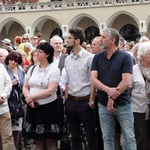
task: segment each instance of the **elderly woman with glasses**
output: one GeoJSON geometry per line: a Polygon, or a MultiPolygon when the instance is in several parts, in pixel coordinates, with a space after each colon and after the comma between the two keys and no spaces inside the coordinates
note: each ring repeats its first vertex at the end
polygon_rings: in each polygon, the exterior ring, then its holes
{"type": "Polygon", "coordinates": [[[147,149],[148,131],[148,123],[149,117],[148,119],[149,114],[150,96],[150,42],[145,42],[140,45],[140,46],[137,54],[138,62],[134,67],[133,65],[133,76],[130,84],[131,94],[131,104],[133,109],[134,117],[134,122],[135,136],[137,144],[137,150],[145,150],[147,149]]]}
{"type": "Polygon", "coordinates": [[[58,124],[58,115],[57,102],[56,97],[57,99],[56,92],[57,88],[60,78],[60,70],[51,62],[53,62],[54,50],[52,46],[47,42],[41,42],[37,47],[36,53],[36,57],[39,63],[38,65],[35,65],[28,70],[27,74],[23,88],[23,92],[26,99],[25,98],[27,105],[28,103],[27,109],[26,122],[25,120],[24,127],[26,137],[30,139],[30,138],[35,140],[36,144],[36,149],[39,150],[44,150],[44,143],[46,143],[47,149],[48,150],[56,150],[56,142],[60,137],[60,130],[58,124]]]}

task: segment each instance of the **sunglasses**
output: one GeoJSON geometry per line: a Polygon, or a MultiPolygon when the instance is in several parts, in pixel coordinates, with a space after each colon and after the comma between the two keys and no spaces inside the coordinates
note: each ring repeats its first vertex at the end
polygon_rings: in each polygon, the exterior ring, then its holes
{"type": "Polygon", "coordinates": [[[10,61],[13,61],[18,63],[18,58],[10,58],[10,61]]]}
{"type": "Polygon", "coordinates": [[[23,38],[23,40],[29,40],[29,38],[23,38]]]}

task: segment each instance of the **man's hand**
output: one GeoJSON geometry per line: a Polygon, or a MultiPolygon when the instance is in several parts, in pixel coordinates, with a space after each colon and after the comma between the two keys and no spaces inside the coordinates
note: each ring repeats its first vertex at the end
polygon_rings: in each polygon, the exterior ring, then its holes
{"type": "Polygon", "coordinates": [[[115,111],[114,104],[114,100],[111,98],[108,99],[107,108],[108,112],[114,112],[115,111]]]}
{"type": "Polygon", "coordinates": [[[0,104],[3,104],[5,100],[4,99],[3,97],[0,97],[0,104]]]}
{"type": "Polygon", "coordinates": [[[93,110],[95,103],[94,105],[94,101],[89,101],[88,104],[93,110]]]}
{"type": "Polygon", "coordinates": [[[107,93],[111,98],[115,100],[117,98],[120,96],[119,88],[109,88],[108,92],[107,93]]]}

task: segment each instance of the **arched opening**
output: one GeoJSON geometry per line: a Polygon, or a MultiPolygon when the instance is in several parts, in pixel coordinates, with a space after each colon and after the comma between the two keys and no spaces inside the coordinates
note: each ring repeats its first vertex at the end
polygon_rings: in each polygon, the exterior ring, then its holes
{"type": "Polygon", "coordinates": [[[57,28],[53,30],[50,36],[49,40],[50,42],[50,40],[53,36],[57,35],[61,37],[63,40],[62,36],[62,32],[61,29],[57,28]]]}
{"type": "Polygon", "coordinates": [[[98,28],[94,26],[91,26],[86,29],[85,30],[86,41],[84,42],[89,43],[91,43],[93,38],[96,36],[99,36],[99,32],[100,33],[98,28]]]}
{"type": "Polygon", "coordinates": [[[50,36],[51,39],[54,35],[60,35],[58,36],[62,37],[62,33],[61,29],[57,28],[53,30],[50,36]]]}
{"type": "MultiPolygon", "coordinates": [[[[13,44],[14,37],[17,36],[22,36],[25,32],[25,31],[22,25],[17,22],[13,20],[11,20],[7,22],[3,27],[1,31],[0,41],[5,38],[9,38],[12,42],[13,44]]],[[[0,47],[2,45],[0,42],[0,47]]]]}
{"type": "Polygon", "coordinates": [[[56,20],[55,22],[54,18],[50,18],[47,16],[45,16],[41,18],[34,23],[33,27],[35,27],[34,35],[35,33],[35,35],[39,32],[40,32],[44,35],[44,39],[47,41],[49,41],[52,36],[57,34],[58,35],[62,37],[62,32],[60,26],[60,25],[56,20]]]}
{"type": "Polygon", "coordinates": [[[140,38],[139,29],[135,26],[131,24],[127,24],[125,25],[120,29],[120,33],[125,40],[129,42],[132,41],[138,42],[136,41],[140,38]]]}

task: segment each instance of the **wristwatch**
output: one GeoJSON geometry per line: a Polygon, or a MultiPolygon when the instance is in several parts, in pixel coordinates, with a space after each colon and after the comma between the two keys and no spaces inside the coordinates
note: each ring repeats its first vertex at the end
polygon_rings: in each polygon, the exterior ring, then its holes
{"type": "Polygon", "coordinates": [[[108,95],[108,99],[110,99],[112,97],[108,95]]]}
{"type": "Polygon", "coordinates": [[[90,104],[94,105],[94,101],[93,100],[89,100],[90,104]]]}
{"type": "Polygon", "coordinates": [[[115,100],[110,96],[108,94],[108,99],[112,98],[110,99],[115,100]]]}

